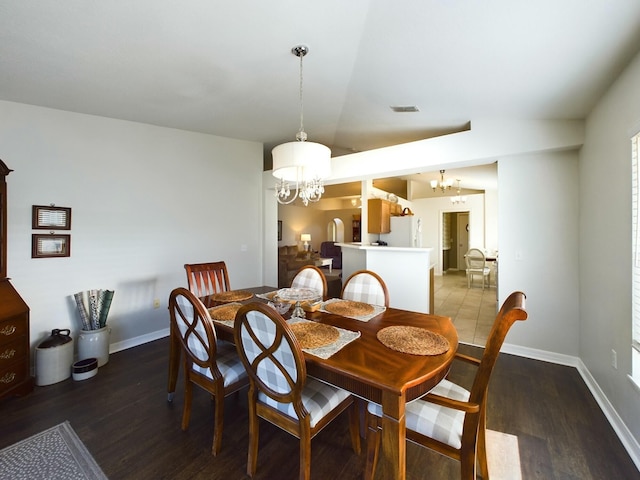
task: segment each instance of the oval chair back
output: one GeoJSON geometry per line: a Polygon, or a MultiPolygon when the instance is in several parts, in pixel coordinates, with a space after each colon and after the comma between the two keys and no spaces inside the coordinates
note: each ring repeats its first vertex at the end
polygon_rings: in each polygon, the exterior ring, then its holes
{"type": "Polygon", "coordinates": [[[327,298],[327,292],[328,288],[326,278],[323,272],[317,267],[313,265],[306,265],[300,268],[292,280],[291,284],[291,288],[304,288],[316,291],[321,295],[323,300],[327,298]]]}
{"type": "Polygon", "coordinates": [[[365,270],[360,270],[353,273],[346,281],[343,287],[341,295],[341,299],[356,301],[376,305],[389,307],[389,294],[385,283],[381,277],[373,271],[365,270]]]}

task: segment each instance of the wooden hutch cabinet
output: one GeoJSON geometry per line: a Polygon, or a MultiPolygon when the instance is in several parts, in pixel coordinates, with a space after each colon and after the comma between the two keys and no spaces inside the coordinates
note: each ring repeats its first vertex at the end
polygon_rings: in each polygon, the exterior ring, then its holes
{"type": "Polygon", "coordinates": [[[353,215],[352,228],[352,241],[355,242],[361,242],[361,216],[359,215],[353,215]]]}
{"type": "Polygon", "coordinates": [[[11,284],[7,276],[7,197],[6,178],[11,171],[0,159],[0,399],[12,395],[23,395],[29,393],[33,388],[33,379],[30,374],[30,346],[29,323],[29,308],[11,284]]]}

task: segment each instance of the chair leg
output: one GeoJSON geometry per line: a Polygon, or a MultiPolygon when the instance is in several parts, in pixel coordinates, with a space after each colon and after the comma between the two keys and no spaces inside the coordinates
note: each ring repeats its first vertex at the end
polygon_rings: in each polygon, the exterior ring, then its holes
{"type": "Polygon", "coordinates": [[[480,422],[478,434],[477,453],[477,461],[479,465],[480,474],[483,480],[489,480],[489,475],[487,459],[486,440],[486,404],[481,413],[480,422]]]}
{"type": "Polygon", "coordinates": [[[361,401],[355,398],[349,410],[350,430],[351,441],[354,452],[359,455],[361,451],[360,428],[360,407],[361,401]]]}
{"type": "Polygon", "coordinates": [[[256,471],[259,439],[259,419],[257,415],[255,401],[249,400],[249,444],[248,449],[247,472],[247,476],[253,477],[256,471]]]}
{"type": "Polygon", "coordinates": [[[311,436],[308,418],[305,426],[303,421],[300,422],[300,453],[299,480],[310,480],[311,474],[311,436]]]}
{"type": "Polygon", "coordinates": [[[475,445],[474,448],[470,451],[467,449],[462,448],[460,461],[461,465],[461,480],[476,480],[476,464],[475,445]]]}
{"type": "Polygon", "coordinates": [[[366,443],[367,447],[366,462],[364,474],[364,480],[372,480],[374,477],[378,459],[380,443],[381,442],[379,425],[378,424],[378,420],[375,416],[368,413],[368,411],[366,412],[367,422],[367,430],[366,443]]]}
{"type": "Polygon", "coordinates": [[[190,420],[191,407],[192,399],[193,386],[188,377],[188,372],[185,372],[185,386],[184,401],[182,422],[181,427],[183,431],[186,431],[188,428],[190,420]]]}
{"type": "Polygon", "coordinates": [[[214,422],[214,431],[212,447],[212,455],[217,456],[221,449],[223,428],[224,412],[224,394],[220,392],[214,396],[215,403],[214,422]]]}

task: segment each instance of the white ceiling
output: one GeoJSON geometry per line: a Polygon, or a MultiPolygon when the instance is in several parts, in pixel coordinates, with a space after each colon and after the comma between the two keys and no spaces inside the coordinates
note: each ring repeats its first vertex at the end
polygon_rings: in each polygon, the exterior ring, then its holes
{"type": "Polygon", "coordinates": [[[640,43],[640,0],[405,0],[401,2],[378,0],[184,0],[106,0],[0,0],[0,99],[262,142],[267,153],[276,144],[293,140],[299,125],[298,81],[299,61],[289,50],[298,43],[308,45],[311,51],[304,59],[304,124],[310,140],[330,145],[336,155],[412,141],[464,128],[470,121],[481,118],[546,119],[582,119],[636,52],[640,43]],[[418,105],[419,113],[393,113],[391,105],[418,105]]]}

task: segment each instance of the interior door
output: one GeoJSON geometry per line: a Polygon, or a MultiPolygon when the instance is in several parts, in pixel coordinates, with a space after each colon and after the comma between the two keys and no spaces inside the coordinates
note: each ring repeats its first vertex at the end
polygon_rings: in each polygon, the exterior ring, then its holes
{"type": "Polygon", "coordinates": [[[457,248],[458,270],[464,270],[466,267],[464,256],[469,248],[469,212],[460,212],[457,216],[457,248]]]}

